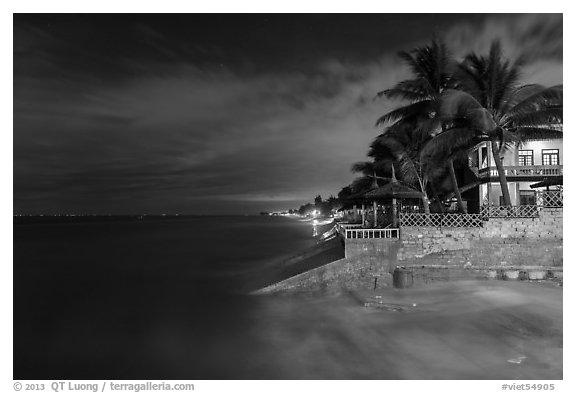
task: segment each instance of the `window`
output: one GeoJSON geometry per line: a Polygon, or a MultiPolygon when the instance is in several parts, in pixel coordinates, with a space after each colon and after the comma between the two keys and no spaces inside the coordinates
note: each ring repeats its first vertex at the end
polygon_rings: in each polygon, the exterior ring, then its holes
{"type": "Polygon", "coordinates": [[[520,205],[536,205],[536,200],[535,191],[527,190],[520,190],[520,205]]]}
{"type": "Polygon", "coordinates": [[[542,152],[542,165],[559,165],[559,150],[557,149],[543,149],[542,152]]]}
{"type": "Polygon", "coordinates": [[[530,166],[534,165],[533,160],[533,150],[519,150],[518,153],[518,165],[521,166],[530,166]]]}
{"type": "Polygon", "coordinates": [[[487,147],[481,147],[480,152],[480,168],[486,168],[487,166],[488,151],[487,147]]]}

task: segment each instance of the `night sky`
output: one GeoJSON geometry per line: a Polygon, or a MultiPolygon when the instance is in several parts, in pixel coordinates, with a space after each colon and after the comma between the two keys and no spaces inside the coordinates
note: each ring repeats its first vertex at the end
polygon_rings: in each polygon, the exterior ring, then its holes
{"type": "Polygon", "coordinates": [[[352,163],[365,160],[368,144],[380,131],[373,125],[378,117],[399,103],[373,100],[375,94],[410,75],[395,54],[428,42],[434,33],[443,37],[457,58],[473,50],[485,54],[493,38],[501,39],[507,57],[525,56],[524,81],[547,85],[562,84],[562,15],[553,15],[263,15],[14,15],[14,214],[66,213],[115,214],[169,213],[208,214],[248,213],[294,208],[320,194],[327,197],[353,181],[352,163]]]}

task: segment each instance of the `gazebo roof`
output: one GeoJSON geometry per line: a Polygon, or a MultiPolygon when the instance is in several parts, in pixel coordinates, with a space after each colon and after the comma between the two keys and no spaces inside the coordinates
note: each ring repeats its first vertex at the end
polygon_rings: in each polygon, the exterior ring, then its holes
{"type": "Polygon", "coordinates": [[[424,194],[411,187],[402,184],[396,179],[394,167],[392,164],[392,177],[390,178],[390,182],[383,186],[379,187],[376,180],[376,174],[374,174],[374,181],[370,190],[357,193],[346,198],[348,203],[369,201],[393,199],[393,198],[402,199],[418,199],[422,198],[424,194]]]}

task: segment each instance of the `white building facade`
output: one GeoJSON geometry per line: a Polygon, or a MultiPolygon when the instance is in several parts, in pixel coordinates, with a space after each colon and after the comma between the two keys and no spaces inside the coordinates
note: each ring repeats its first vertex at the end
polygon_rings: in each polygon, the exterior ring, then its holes
{"type": "MultiPolygon", "coordinates": [[[[562,184],[563,168],[563,144],[561,138],[548,138],[546,139],[536,139],[517,144],[511,149],[506,151],[502,161],[507,179],[511,203],[516,206],[536,204],[536,190],[529,186],[542,181],[562,184]]],[[[471,160],[471,168],[477,175],[481,183],[478,188],[480,206],[500,206],[504,205],[498,173],[489,143],[485,143],[472,153],[471,160]]],[[[550,191],[561,190],[562,185],[552,185],[547,187],[550,191]]]]}

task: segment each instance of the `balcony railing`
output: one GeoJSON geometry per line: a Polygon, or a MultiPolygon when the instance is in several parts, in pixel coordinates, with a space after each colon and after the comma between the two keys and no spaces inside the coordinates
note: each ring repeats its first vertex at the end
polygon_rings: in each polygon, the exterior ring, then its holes
{"type": "Polygon", "coordinates": [[[362,224],[348,223],[340,223],[336,224],[336,229],[339,235],[343,237],[345,237],[345,233],[347,229],[360,228],[362,228],[362,224]]]}
{"type": "Polygon", "coordinates": [[[339,223],[337,226],[337,233],[345,239],[399,239],[399,230],[395,228],[362,228],[362,225],[360,224],[339,223]]]}
{"type": "Polygon", "coordinates": [[[399,229],[391,228],[389,229],[346,229],[344,232],[344,238],[347,239],[399,239],[399,229]]]}
{"type": "MultiPolygon", "coordinates": [[[[504,166],[504,171],[507,177],[524,177],[547,176],[559,176],[563,175],[563,165],[534,165],[532,166],[504,166]]],[[[480,178],[495,177],[499,176],[498,171],[496,167],[486,167],[488,168],[483,168],[478,171],[478,175],[480,178]]]]}

